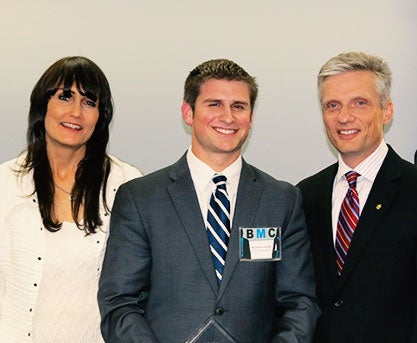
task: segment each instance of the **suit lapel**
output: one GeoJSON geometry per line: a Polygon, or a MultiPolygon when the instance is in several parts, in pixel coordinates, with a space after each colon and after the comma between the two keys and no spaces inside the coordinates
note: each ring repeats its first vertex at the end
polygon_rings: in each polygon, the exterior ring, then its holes
{"type": "Polygon", "coordinates": [[[345,261],[344,269],[339,280],[338,285],[340,288],[342,286],[354,268],[367,244],[383,219],[384,215],[389,209],[392,202],[399,190],[399,183],[394,181],[400,177],[401,171],[401,161],[399,156],[390,148],[386,157],[377,175],[361,215],[354,235],[352,239],[348,254],[345,261]]]}
{"type": "Polygon", "coordinates": [[[329,278],[328,282],[335,286],[338,276],[336,265],[336,256],[334,247],[334,243],[332,225],[332,198],[334,179],[337,172],[338,165],[336,163],[326,170],[323,174],[321,179],[317,183],[317,194],[319,194],[319,199],[314,205],[317,209],[318,216],[317,217],[317,231],[312,233],[314,235],[319,235],[319,237],[314,237],[318,242],[318,247],[317,251],[321,253],[323,257],[321,261],[325,274],[329,278]]]}
{"type": "Polygon", "coordinates": [[[254,220],[256,213],[258,203],[259,204],[262,192],[263,186],[260,182],[257,182],[256,175],[252,168],[244,161],[243,162],[239,184],[231,233],[228,249],[223,277],[219,291],[219,297],[221,297],[227,287],[230,280],[236,267],[239,262],[239,227],[244,226],[249,227],[253,226],[254,220]]]}
{"type": "Polygon", "coordinates": [[[193,183],[186,160],[185,154],[179,161],[172,166],[170,177],[173,182],[168,187],[168,191],[182,223],[184,229],[193,248],[195,254],[208,282],[215,293],[219,290],[213,267],[212,257],[209,248],[207,235],[204,223],[193,183]]]}

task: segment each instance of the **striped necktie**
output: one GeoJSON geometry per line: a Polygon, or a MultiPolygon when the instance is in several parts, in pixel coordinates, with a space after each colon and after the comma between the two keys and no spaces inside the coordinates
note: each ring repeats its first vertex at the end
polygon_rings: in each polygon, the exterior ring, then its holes
{"type": "Polygon", "coordinates": [[[339,215],[337,226],[335,249],[336,251],[336,262],[339,276],[342,272],[345,260],[359,217],[359,199],[356,187],[357,178],[361,175],[353,171],[351,171],[345,174],[346,179],[349,185],[349,188],[343,201],[339,215]]]}
{"type": "Polygon", "coordinates": [[[228,194],[226,188],[226,177],[223,175],[214,174],[213,181],[217,188],[211,196],[208,208],[207,223],[207,233],[214,264],[215,272],[219,286],[222,279],[222,275],[225,263],[226,253],[230,235],[230,202],[228,198],[228,194]]]}

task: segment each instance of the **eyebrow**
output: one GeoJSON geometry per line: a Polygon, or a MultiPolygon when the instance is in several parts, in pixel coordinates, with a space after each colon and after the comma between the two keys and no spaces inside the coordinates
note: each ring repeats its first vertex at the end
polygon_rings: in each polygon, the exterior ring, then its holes
{"type": "MultiPolygon", "coordinates": [[[[50,97],[54,95],[55,95],[58,90],[62,90],[64,92],[70,92],[71,94],[75,94],[75,92],[70,88],[59,87],[55,87],[55,88],[47,90],[47,92],[46,92],[50,97]]],[[[95,102],[97,101],[97,95],[96,95],[92,92],[87,90],[85,91],[78,90],[79,94],[95,102]]]]}
{"type": "MultiPolygon", "coordinates": [[[[214,98],[208,98],[203,101],[203,103],[214,102],[224,102],[223,100],[214,98]]],[[[240,100],[236,100],[232,102],[232,104],[236,104],[249,105],[249,102],[240,100]]]]}
{"type": "Polygon", "coordinates": [[[97,101],[97,94],[96,96],[93,92],[89,91],[88,90],[83,92],[84,91],[79,90],[80,95],[84,96],[91,100],[95,102],[97,101]]]}
{"type": "Polygon", "coordinates": [[[245,101],[236,101],[232,103],[235,104],[249,105],[249,102],[245,101]]]}

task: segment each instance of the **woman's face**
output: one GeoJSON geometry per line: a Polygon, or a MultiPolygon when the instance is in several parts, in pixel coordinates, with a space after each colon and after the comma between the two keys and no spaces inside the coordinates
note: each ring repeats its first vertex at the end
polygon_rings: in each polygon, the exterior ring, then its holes
{"type": "Polygon", "coordinates": [[[47,106],[47,110],[45,118],[45,128],[46,142],[48,149],[55,148],[65,148],[75,150],[81,149],[85,151],[86,144],[92,135],[99,117],[98,100],[96,96],[89,92],[79,91],[74,83],[71,88],[57,88],[56,92],[51,96],[47,106]]]}

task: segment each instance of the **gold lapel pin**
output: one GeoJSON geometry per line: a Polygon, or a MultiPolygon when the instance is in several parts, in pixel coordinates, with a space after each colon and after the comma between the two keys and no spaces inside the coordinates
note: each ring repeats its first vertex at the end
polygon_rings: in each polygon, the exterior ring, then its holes
{"type": "Polygon", "coordinates": [[[376,207],[377,210],[380,210],[382,208],[382,204],[377,204],[376,207]]]}

